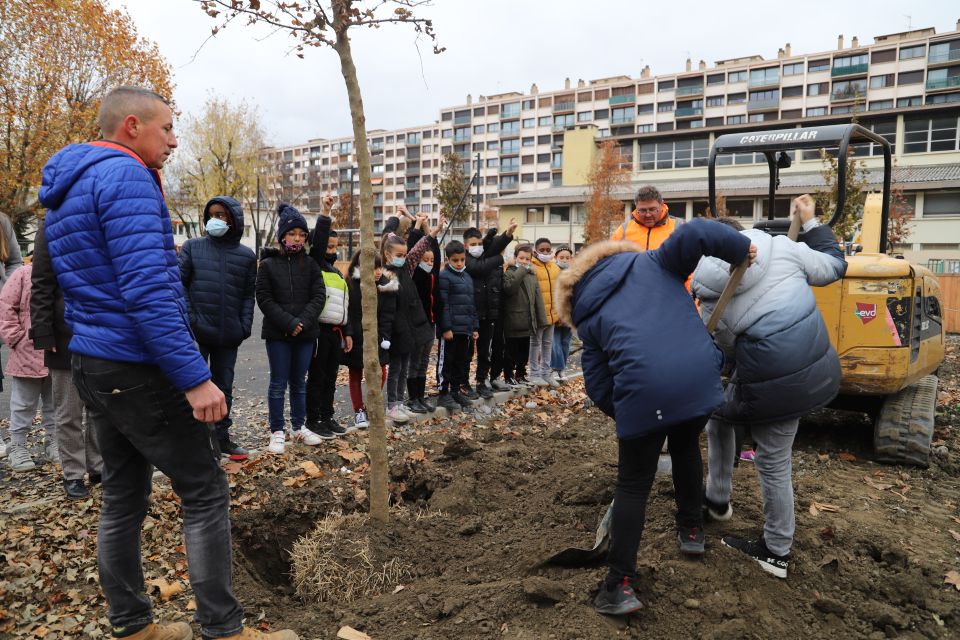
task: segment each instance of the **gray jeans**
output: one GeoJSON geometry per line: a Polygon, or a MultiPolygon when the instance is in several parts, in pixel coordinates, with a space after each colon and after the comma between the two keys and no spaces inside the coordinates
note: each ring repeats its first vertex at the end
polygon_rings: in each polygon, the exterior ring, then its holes
{"type": "Polygon", "coordinates": [[[68,480],[82,480],[85,473],[101,474],[102,462],[94,428],[83,420],[84,407],[72,378],[71,370],[64,369],[50,369],[52,384],[55,420],[57,425],[57,441],[64,478],[68,480]]]}
{"type": "MultiPolygon", "coordinates": [[[[797,432],[799,419],[793,419],[784,421],[750,426],[751,437],[756,446],[755,464],[760,482],[764,506],[764,541],[771,552],[778,555],[787,555],[790,551],[795,530],[795,514],[792,481],[792,446],[797,432]]],[[[734,425],[720,420],[712,419],[707,423],[708,449],[708,473],[706,487],[706,497],[713,502],[724,503],[730,501],[732,490],[732,478],[735,449],[734,425]]]]}
{"type": "Polygon", "coordinates": [[[51,381],[49,376],[42,378],[34,378],[14,376],[8,378],[10,386],[10,422],[9,433],[12,445],[26,445],[26,439],[37,413],[38,405],[42,403],[42,416],[41,425],[44,431],[45,438],[48,443],[56,443],[56,422],[54,418],[54,405],[51,381]]]}
{"type": "Polygon", "coordinates": [[[529,373],[530,377],[545,377],[551,373],[550,364],[552,352],[552,346],[554,330],[554,325],[548,325],[537,330],[530,338],[530,343],[528,363],[529,373]]]}

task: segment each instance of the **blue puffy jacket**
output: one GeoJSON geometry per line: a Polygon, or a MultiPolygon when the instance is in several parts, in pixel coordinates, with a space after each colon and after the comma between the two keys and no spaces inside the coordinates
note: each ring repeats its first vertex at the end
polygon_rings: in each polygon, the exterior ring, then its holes
{"type": "Polygon", "coordinates": [[[723,356],[706,331],[692,299],[683,285],[703,255],[716,256],[734,264],[743,261],[751,241],[727,226],[711,221],[695,220],[678,228],[657,250],[646,252],[632,242],[602,242],[585,249],[560,277],[556,287],[558,311],[564,323],[576,327],[583,344],[582,365],[587,393],[600,409],[615,419],[617,436],[623,440],[642,436],[712,413],[723,401],[720,374],[723,356]]]}
{"type": "Polygon", "coordinates": [[[187,240],[181,248],[179,262],[182,281],[186,291],[190,321],[198,342],[203,345],[229,347],[236,347],[251,335],[252,328],[257,266],[256,257],[252,250],[240,243],[244,228],[244,218],[241,204],[232,197],[221,196],[211,199],[206,205],[203,216],[204,225],[209,219],[209,209],[214,204],[221,204],[232,214],[233,222],[225,235],[218,238],[207,235],[187,240]]]}
{"type": "Polygon", "coordinates": [[[46,208],[45,231],[49,252],[65,301],[65,319],[75,333],[70,343],[70,352],[114,361],[157,365],[177,388],[185,391],[211,378],[209,368],[200,355],[189,327],[187,306],[177,261],[170,218],[164,200],[158,171],[148,169],[133,151],[111,142],[69,145],[53,156],[44,167],[39,199],[46,208]]]}
{"type": "Polygon", "coordinates": [[[459,273],[447,266],[439,274],[439,288],[442,306],[439,328],[441,335],[448,330],[457,335],[469,335],[478,330],[479,324],[474,289],[473,279],[465,270],[459,273]]]}

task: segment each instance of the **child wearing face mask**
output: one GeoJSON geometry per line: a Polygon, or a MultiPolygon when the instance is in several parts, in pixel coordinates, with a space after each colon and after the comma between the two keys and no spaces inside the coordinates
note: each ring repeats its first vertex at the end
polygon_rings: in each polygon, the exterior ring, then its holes
{"type": "Polygon", "coordinates": [[[318,319],[325,303],[325,289],[320,266],[304,252],[308,229],[306,221],[297,209],[285,203],[278,205],[278,231],[279,249],[267,248],[263,250],[256,282],[256,301],[263,314],[262,337],[265,341],[270,368],[270,381],[268,391],[269,422],[271,437],[267,451],[282,455],[285,450],[284,399],[288,385],[290,390],[290,419],[293,440],[317,446],[324,438],[304,427],[306,416],[306,377],[319,331],[318,319]]]}
{"type": "MultiPolygon", "coordinates": [[[[565,381],[564,373],[569,355],[572,335],[572,329],[563,323],[559,318],[554,327],[554,333],[550,361],[550,365],[554,378],[559,382],[565,381]]],[[[560,245],[555,252],[555,263],[562,272],[568,268],[573,257],[571,249],[565,245],[560,245]]]]}
{"type": "Polygon", "coordinates": [[[526,367],[530,349],[530,339],[537,331],[548,324],[546,312],[538,280],[531,265],[532,247],[528,244],[517,245],[514,251],[514,259],[507,268],[503,280],[503,313],[505,345],[504,358],[504,375],[506,383],[513,387],[532,384],[526,377],[526,367]]]}
{"type": "Polygon", "coordinates": [[[479,321],[477,313],[473,280],[466,272],[466,250],[461,242],[454,240],[445,246],[446,266],[440,274],[440,291],[443,308],[439,326],[443,343],[442,375],[438,404],[451,412],[471,405],[471,401],[460,392],[468,384],[470,357],[470,339],[476,340],[478,336],[479,321]]]}
{"type": "Polygon", "coordinates": [[[240,242],[244,229],[244,218],[240,202],[229,196],[218,196],[207,202],[204,211],[205,236],[186,240],[178,256],[181,277],[186,294],[190,323],[202,357],[208,362],[213,381],[225,395],[228,414],[215,426],[221,454],[237,461],[247,459],[248,452],[230,439],[232,390],[238,346],[251,335],[252,330],[257,267],[255,253],[240,242]]]}
{"type": "MultiPolygon", "coordinates": [[[[349,283],[349,320],[354,338],[353,349],[342,354],[342,363],[348,367],[349,375],[349,390],[355,416],[354,428],[363,429],[369,426],[362,389],[364,366],[363,360],[362,301],[359,264],[360,252],[354,254],[348,269],[349,283]]],[[[388,277],[385,273],[381,256],[375,256],[375,277],[378,289],[377,300],[377,313],[379,348],[379,359],[381,366],[381,389],[386,382],[393,323],[397,306],[398,280],[388,277]]]]}
{"type": "Polygon", "coordinates": [[[546,325],[539,328],[530,339],[529,365],[530,369],[530,382],[537,386],[559,387],[559,382],[553,375],[550,369],[550,362],[555,324],[560,320],[553,304],[554,286],[561,271],[554,261],[551,241],[546,238],[539,238],[534,245],[534,254],[531,263],[538,280],[548,321],[546,325]]]}
{"type": "Polygon", "coordinates": [[[423,253],[419,266],[414,272],[412,277],[418,293],[423,310],[432,329],[432,339],[418,346],[412,354],[407,381],[409,398],[407,404],[408,408],[415,413],[428,413],[435,410],[435,406],[426,399],[426,375],[434,340],[439,337],[437,327],[442,311],[442,305],[439,288],[440,256],[440,249],[436,238],[446,225],[446,219],[441,217],[436,232],[428,232],[426,222],[409,232],[408,246],[413,247],[425,234],[430,242],[430,248],[423,253]]]}
{"type": "MultiPolygon", "coordinates": [[[[412,278],[414,272],[418,269],[423,254],[430,246],[430,242],[425,235],[408,251],[407,243],[399,236],[393,233],[383,235],[381,243],[381,253],[385,268],[398,280],[397,309],[393,324],[393,334],[389,351],[389,363],[387,383],[387,418],[398,424],[407,423],[416,412],[408,413],[403,406],[403,402],[411,355],[416,346],[433,339],[434,330],[428,321],[412,278]]],[[[421,226],[426,216],[417,216],[416,226],[421,226]]]]}

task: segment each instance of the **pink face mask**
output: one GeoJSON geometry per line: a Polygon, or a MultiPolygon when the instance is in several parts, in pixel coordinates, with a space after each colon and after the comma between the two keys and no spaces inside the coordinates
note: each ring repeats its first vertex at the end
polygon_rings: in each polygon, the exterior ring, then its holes
{"type": "Polygon", "coordinates": [[[297,253],[303,250],[305,244],[301,242],[294,243],[284,239],[282,242],[284,248],[287,253],[297,253]]]}

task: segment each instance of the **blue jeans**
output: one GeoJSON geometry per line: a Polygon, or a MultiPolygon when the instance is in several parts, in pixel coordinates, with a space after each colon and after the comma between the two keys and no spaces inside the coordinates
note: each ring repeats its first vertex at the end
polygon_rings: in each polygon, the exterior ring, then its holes
{"type": "Polygon", "coordinates": [[[238,351],[236,347],[223,347],[198,344],[201,355],[209,364],[213,383],[224,393],[227,406],[227,414],[221,421],[215,424],[217,437],[222,443],[229,439],[229,429],[232,425],[232,420],[230,416],[233,401],[232,390],[235,374],[235,367],[238,351]]]}
{"type": "Polygon", "coordinates": [[[268,390],[268,406],[270,431],[275,432],[284,430],[284,400],[287,386],[290,390],[290,418],[291,428],[295,431],[300,429],[304,424],[306,416],[306,376],[312,358],[315,341],[290,342],[283,340],[266,340],[266,347],[270,369],[270,380],[268,390]]]}
{"type": "Polygon", "coordinates": [[[567,360],[569,356],[570,346],[572,335],[572,329],[564,325],[558,324],[554,326],[554,338],[552,346],[550,365],[551,369],[557,371],[562,371],[566,368],[567,360]]]}
{"type": "Polygon", "coordinates": [[[153,621],[151,602],[145,592],[141,552],[141,528],[149,507],[153,466],[168,476],[181,502],[189,574],[197,605],[196,617],[204,635],[218,639],[241,632],[243,612],[232,591],[232,555],[228,484],[219,463],[219,454],[212,425],[197,422],[183,392],[176,389],[157,366],[116,362],[74,354],[72,358],[73,379],[86,406],[89,420],[95,427],[103,461],[102,496],[97,548],[100,583],[109,605],[108,621],[124,635],[130,635],[153,621]]]}

